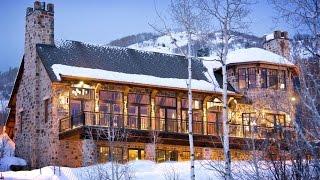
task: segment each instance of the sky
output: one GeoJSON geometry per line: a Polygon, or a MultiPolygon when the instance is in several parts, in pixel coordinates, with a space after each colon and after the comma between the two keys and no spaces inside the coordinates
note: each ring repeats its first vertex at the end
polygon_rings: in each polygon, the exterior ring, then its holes
{"type": "MultiPolygon", "coordinates": [[[[125,36],[145,32],[154,32],[153,28],[148,24],[158,24],[157,14],[155,11],[155,4],[160,13],[165,15],[168,14],[168,8],[170,0],[77,0],[48,0],[44,2],[49,2],[55,5],[55,41],[66,40],[74,40],[97,44],[106,44],[111,41],[125,36]]],[[[1,0],[0,11],[0,71],[4,71],[11,67],[18,67],[24,52],[24,42],[25,12],[27,7],[33,7],[34,0],[1,0]]],[[[248,32],[258,36],[262,36],[271,32],[277,29],[288,30],[286,26],[280,24],[276,25],[274,23],[275,12],[267,0],[257,0],[257,3],[252,6],[252,11],[249,17],[252,23],[248,32]]]]}

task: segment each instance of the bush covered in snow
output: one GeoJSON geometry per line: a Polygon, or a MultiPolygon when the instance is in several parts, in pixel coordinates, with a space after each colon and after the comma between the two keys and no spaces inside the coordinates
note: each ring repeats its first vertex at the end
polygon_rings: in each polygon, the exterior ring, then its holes
{"type": "Polygon", "coordinates": [[[20,158],[14,157],[15,145],[15,144],[6,133],[2,133],[0,136],[0,171],[5,171],[9,170],[11,165],[19,165],[24,166],[26,165],[26,161],[25,160],[20,158]]]}

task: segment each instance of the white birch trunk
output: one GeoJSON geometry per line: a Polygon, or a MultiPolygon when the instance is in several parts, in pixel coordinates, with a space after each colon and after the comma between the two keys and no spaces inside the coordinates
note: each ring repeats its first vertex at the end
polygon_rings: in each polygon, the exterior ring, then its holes
{"type": "Polygon", "coordinates": [[[191,51],[191,35],[189,32],[188,37],[188,58],[187,56],[188,62],[188,117],[189,131],[188,136],[189,134],[190,155],[190,179],[193,180],[195,179],[195,171],[194,162],[195,158],[194,149],[192,123],[192,95],[191,84],[192,74],[192,70],[191,63],[192,65],[191,58],[192,60],[191,51]]]}
{"type": "Polygon", "coordinates": [[[227,97],[227,84],[228,86],[227,77],[226,66],[226,62],[228,51],[228,44],[229,38],[227,22],[224,22],[223,37],[223,45],[222,64],[223,84],[223,112],[222,116],[223,122],[223,144],[225,163],[225,167],[226,179],[228,180],[232,179],[231,170],[231,160],[229,146],[229,125],[228,116],[227,97]]]}

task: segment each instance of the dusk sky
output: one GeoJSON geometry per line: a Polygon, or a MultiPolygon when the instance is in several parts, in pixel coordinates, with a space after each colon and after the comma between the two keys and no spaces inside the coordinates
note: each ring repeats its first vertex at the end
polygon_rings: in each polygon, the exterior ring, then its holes
{"type": "MultiPolygon", "coordinates": [[[[129,35],[144,32],[154,32],[148,23],[153,24],[157,22],[157,16],[154,9],[154,0],[92,0],[88,1],[82,0],[49,0],[48,2],[54,3],[55,7],[55,40],[74,40],[87,42],[97,44],[105,44],[113,40],[129,35]]],[[[0,8],[0,71],[6,70],[10,67],[17,67],[23,55],[24,38],[25,16],[25,11],[28,6],[32,7],[34,0],[12,1],[14,0],[2,0],[0,8]]],[[[250,16],[252,23],[249,32],[258,36],[262,36],[276,29],[288,30],[287,27],[273,24],[273,18],[275,13],[272,8],[266,0],[258,0],[258,3],[253,6],[253,10],[250,16]]],[[[170,0],[156,0],[157,6],[161,13],[166,14],[170,0]]]]}

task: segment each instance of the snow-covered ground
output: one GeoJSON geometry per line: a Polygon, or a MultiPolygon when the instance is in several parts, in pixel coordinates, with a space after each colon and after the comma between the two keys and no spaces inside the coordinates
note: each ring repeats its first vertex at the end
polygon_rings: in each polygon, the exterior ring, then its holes
{"type": "MultiPolygon", "coordinates": [[[[48,166],[41,169],[37,169],[30,171],[26,171],[12,172],[14,171],[3,172],[2,174],[5,179],[39,179],[43,180],[48,179],[82,179],[80,180],[106,179],[106,172],[111,176],[111,162],[106,164],[79,168],[75,168],[61,167],[59,171],[59,167],[48,166]]],[[[189,176],[189,161],[179,162],[171,162],[159,163],[157,164],[151,161],[140,160],[130,162],[126,165],[120,167],[126,168],[127,174],[123,175],[121,179],[130,179],[129,176],[133,179],[140,180],[162,180],[173,179],[173,176],[180,180],[190,179],[189,176]]],[[[204,161],[196,161],[195,165],[196,179],[199,180],[216,180],[223,179],[218,172],[210,170],[207,168],[205,168],[206,162],[204,161]]]]}

